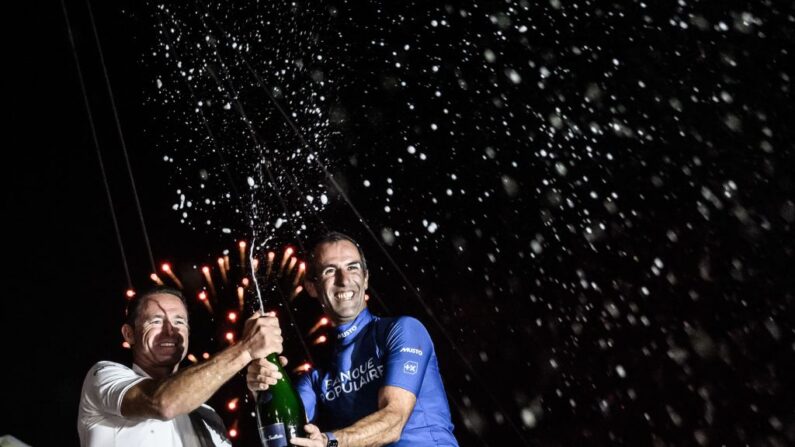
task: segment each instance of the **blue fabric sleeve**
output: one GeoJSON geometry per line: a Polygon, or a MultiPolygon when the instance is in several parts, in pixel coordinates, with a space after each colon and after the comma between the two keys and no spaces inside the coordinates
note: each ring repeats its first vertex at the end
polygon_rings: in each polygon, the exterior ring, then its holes
{"type": "Polygon", "coordinates": [[[433,354],[434,348],[430,337],[425,327],[416,319],[409,317],[402,317],[397,319],[389,330],[386,339],[385,385],[396,386],[408,390],[418,397],[428,364],[433,354]]]}
{"type": "Polygon", "coordinates": [[[295,387],[302,401],[306,414],[308,422],[312,422],[316,416],[317,396],[313,386],[313,378],[317,375],[317,371],[315,370],[302,375],[297,379],[295,387]]]}

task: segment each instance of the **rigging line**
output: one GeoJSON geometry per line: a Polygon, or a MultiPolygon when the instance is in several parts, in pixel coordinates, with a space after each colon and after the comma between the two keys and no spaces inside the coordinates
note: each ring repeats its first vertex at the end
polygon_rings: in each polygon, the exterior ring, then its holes
{"type": "Polygon", "coordinates": [[[120,144],[123,152],[127,170],[130,181],[134,199],[140,221],[150,263],[153,272],[157,271],[151,246],[134,178],[119,118],[116,105],[105,62],[103,52],[98,33],[91,5],[89,0],[85,0],[93,32],[98,50],[99,57],[103,71],[105,83],[112,109],[117,131],[119,136],[120,144]]]}
{"type": "Polygon", "coordinates": [[[110,212],[118,244],[127,281],[128,288],[132,289],[132,281],[128,263],[123,243],[112,197],[97,135],[92,111],[88,97],[84,79],[78,56],[73,34],[72,27],[68,15],[64,0],[60,1],[63,11],[64,17],[67,27],[67,32],[77,72],[84,103],[86,110],[91,134],[99,164],[102,179],[107,199],[109,204],[110,212]]]}
{"type": "MultiPolygon", "coordinates": [[[[223,148],[218,142],[211,128],[202,108],[198,108],[200,117],[209,138],[215,148],[215,152],[218,156],[221,162],[221,167],[226,175],[227,181],[239,205],[244,209],[245,205],[241,196],[236,186],[227,162],[222,152],[223,148]]],[[[194,103],[198,103],[198,98],[190,82],[183,76],[182,80],[187,87],[194,103]]],[[[156,13],[159,25],[163,33],[167,35],[168,33],[165,28],[161,13],[156,13]]],[[[171,48],[175,55],[177,60],[179,60],[179,53],[177,49],[176,41],[172,40],[171,48]]]]}
{"type": "MultiPolygon", "coordinates": [[[[426,312],[442,333],[450,345],[475,379],[481,383],[485,383],[476,372],[461,350],[417,290],[380,241],[377,236],[328,169],[320,160],[316,151],[308,142],[287,113],[266,88],[262,86],[273,103],[304,145],[308,149],[314,154],[314,160],[325,174],[327,178],[357,217],[371,237],[410,290],[420,303],[426,312]]],[[[524,445],[529,445],[521,432],[510,417],[505,417],[524,445]]],[[[507,416],[509,414],[490,391],[484,387],[489,397],[501,412],[507,416]]],[[[248,62],[244,60],[245,65],[251,69],[248,62]]]]}

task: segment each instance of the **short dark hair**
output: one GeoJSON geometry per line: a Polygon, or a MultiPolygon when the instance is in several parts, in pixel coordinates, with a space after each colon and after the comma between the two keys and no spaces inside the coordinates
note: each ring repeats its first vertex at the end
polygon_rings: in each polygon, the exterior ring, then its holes
{"type": "Polygon", "coordinates": [[[315,239],[311,249],[308,255],[308,262],[307,269],[308,277],[312,280],[317,279],[317,272],[315,267],[316,255],[317,249],[320,245],[345,241],[352,243],[356,248],[360,257],[363,271],[367,273],[367,263],[363,252],[359,244],[351,237],[340,232],[332,231],[323,234],[319,237],[315,239]]]}
{"type": "Polygon", "coordinates": [[[155,286],[138,295],[136,295],[128,301],[125,314],[125,323],[135,327],[135,322],[139,313],[140,308],[143,302],[149,297],[160,294],[169,294],[175,296],[180,299],[185,306],[186,310],[188,307],[187,302],[182,291],[168,286],[155,286]]]}

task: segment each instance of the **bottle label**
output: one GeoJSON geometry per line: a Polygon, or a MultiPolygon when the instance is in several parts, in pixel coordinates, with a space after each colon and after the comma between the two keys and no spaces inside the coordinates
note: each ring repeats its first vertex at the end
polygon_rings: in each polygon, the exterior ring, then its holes
{"type": "Polygon", "coordinates": [[[260,432],[265,447],[288,447],[287,437],[284,424],[282,422],[261,427],[260,432]]]}

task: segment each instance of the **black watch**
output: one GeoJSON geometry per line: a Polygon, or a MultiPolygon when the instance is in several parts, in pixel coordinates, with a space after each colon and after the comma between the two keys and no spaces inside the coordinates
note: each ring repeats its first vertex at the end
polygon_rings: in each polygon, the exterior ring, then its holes
{"type": "Polygon", "coordinates": [[[326,437],[328,441],[327,442],[326,447],[338,447],[338,442],[336,438],[333,434],[332,432],[325,432],[324,434],[326,437]]]}

